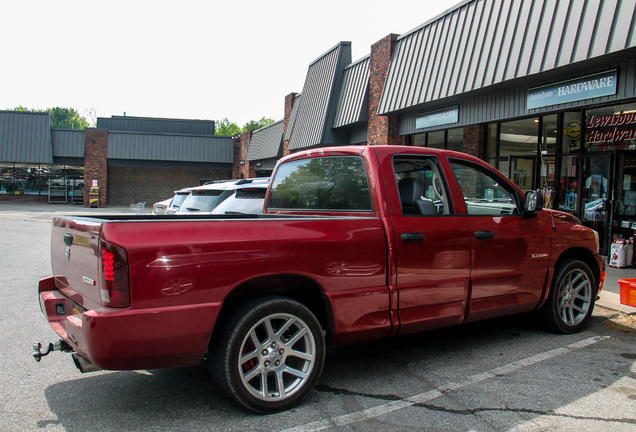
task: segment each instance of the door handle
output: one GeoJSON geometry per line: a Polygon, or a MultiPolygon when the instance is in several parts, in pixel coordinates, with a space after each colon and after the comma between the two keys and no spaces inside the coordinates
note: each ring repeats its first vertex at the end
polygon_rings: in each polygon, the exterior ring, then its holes
{"type": "Polygon", "coordinates": [[[493,231],[475,231],[474,233],[474,237],[477,239],[490,239],[494,238],[494,234],[495,235],[493,231]]]}
{"type": "Polygon", "coordinates": [[[406,243],[422,242],[424,239],[424,234],[420,233],[405,233],[401,234],[401,240],[406,243]]]}

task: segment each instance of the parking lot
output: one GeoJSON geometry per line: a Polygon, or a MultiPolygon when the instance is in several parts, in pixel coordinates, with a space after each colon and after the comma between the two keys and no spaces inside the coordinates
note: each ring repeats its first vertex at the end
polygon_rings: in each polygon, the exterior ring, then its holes
{"type": "MultiPolygon", "coordinates": [[[[98,209],[48,206],[8,206],[0,203],[0,266],[3,275],[2,294],[6,308],[0,319],[3,330],[0,367],[0,429],[7,431],[194,431],[198,430],[231,431],[385,431],[442,430],[465,431],[636,431],[636,320],[633,316],[608,307],[597,307],[590,325],[580,334],[563,336],[545,332],[534,324],[531,316],[511,317],[393,339],[328,349],[325,369],[317,386],[307,400],[296,409],[263,417],[246,411],[225,398],[208,377],[206,365],[183,369],[139,371],[102,371],[83,375],[75,368],[69,355],[55,352],[36,363],[31,355],[33,342],[49,343],[58,339],[42,315],[37,300],[37,280],[50,275],[49,246],[50,220],[53,212],[94,212],[98,209]]],[[[129,208],[114,208],[106,211],[135,214],[129,208]]]]}

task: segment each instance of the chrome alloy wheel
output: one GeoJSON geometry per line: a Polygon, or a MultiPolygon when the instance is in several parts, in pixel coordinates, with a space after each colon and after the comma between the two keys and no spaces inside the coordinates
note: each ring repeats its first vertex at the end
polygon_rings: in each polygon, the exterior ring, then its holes
{"type": "Polygon", "coordinates": [[[592,303],[592,295],[593,289],[592,284],[587,274],[583,271],[579,269],[573,269],[563,278],[560,287],[559,285],[558,313],[563,323],[569,326],[575,326],[582,322],[587,316],[592,303]]]}
{"type": "Polygon", "coordinates": [[[237,366],[242,383],[253,396],[264,401],[272,402],[286,399],[301,389],[308,380],[316,360],[316,342],[312,333],[305,322],[296,316],[285,313],[277,313],[265,317],[256,323],[249,331],[242,342],[237,366]]]}

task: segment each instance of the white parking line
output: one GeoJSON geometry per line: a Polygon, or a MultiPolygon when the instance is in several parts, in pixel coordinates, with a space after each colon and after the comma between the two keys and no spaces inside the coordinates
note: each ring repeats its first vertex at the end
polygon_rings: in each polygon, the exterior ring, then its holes
{"type": "Polygon", "coordinates": [[[472,385],[498,376],[504,375],[535,364],[594,344],[609,338],[609,336],[598,336],[590,338],[562,347],[516,361],[489,371],[471,376],[460,382],[451,384],[423,393],[360,411],[332,418],[318,421],[284,430],[283,432],[314,432],[333,427],[338,427],[363,421],[418,404],[429,402],[448,392],[472,385]]]}

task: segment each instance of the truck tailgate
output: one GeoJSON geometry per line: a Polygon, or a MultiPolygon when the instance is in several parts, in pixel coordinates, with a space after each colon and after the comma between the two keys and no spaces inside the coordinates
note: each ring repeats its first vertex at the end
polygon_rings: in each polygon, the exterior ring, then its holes
{"type": "Polygon", "coordinates": [[[100,219],[75,217],[54,217],[51,236],[51,263],[56,287],[80,306],[88,307],[85,301],[89,300],[95,303],[100,303],[100,296],[98,283],[99,249],[99,235],[101,224],[100,219]]]}

